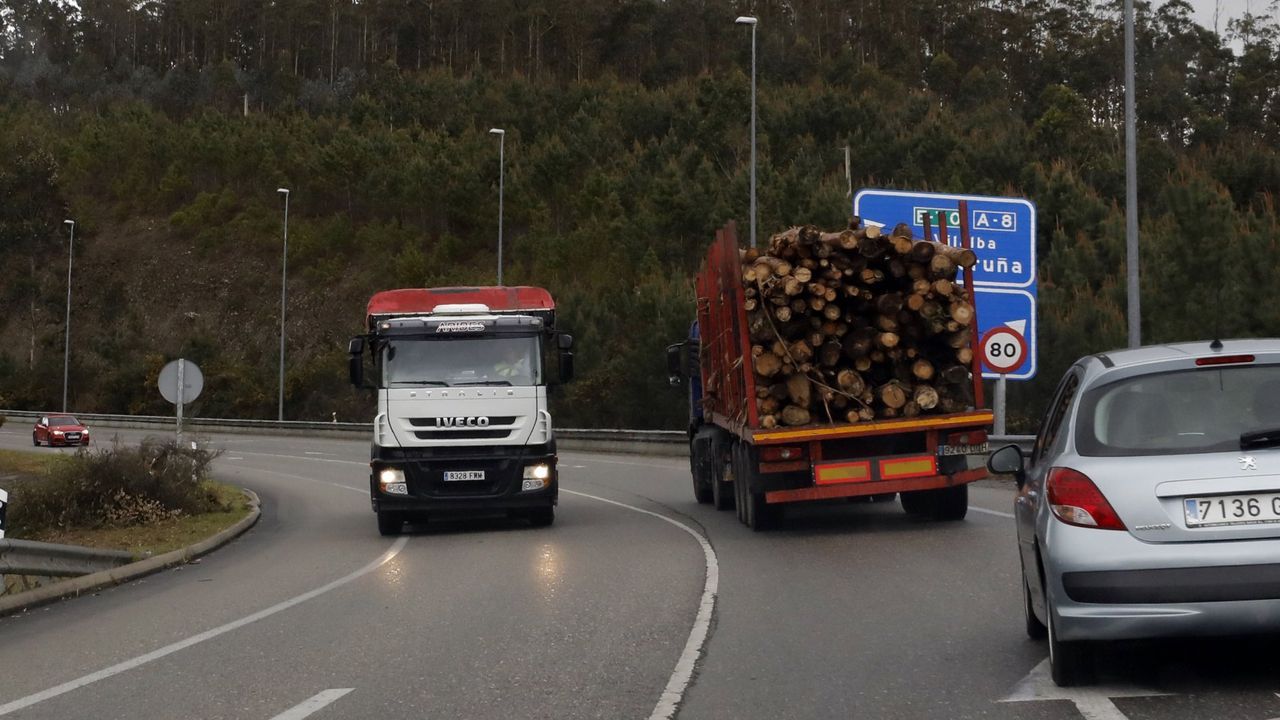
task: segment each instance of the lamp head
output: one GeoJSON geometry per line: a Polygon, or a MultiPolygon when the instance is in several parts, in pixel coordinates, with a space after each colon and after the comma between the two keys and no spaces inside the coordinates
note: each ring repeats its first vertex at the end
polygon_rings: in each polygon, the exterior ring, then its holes
{"type": "Polygon", "coordinates": [[[758,22],[757,18],[753,16],[740,16],[735,19],[735,23],[738,24],[755,26],[758,22]]]}
{"type": "Polygon", "coordinates": [[[287,195],[291,192],[288,188],[279,188],[278,187],[277,192],[282,194],[287,195]]]}
{"type": "Polygon", "coordinates": [[[491,134],[500,136],[505,135],[505,130],[498,128],[492,128],[488,131],[490,135],[491,134]]]}
{"type": "Polygon", "coordinates": [[[75,225],[75,221],[70,219],[66,219],[68,220],[64,220],[64,224],[68,225],[73,226],[75,225]]]}

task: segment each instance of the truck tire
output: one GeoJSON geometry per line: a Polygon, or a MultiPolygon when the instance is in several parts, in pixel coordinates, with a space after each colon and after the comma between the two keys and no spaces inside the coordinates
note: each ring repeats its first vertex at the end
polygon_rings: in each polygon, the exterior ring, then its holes
{"type": "Polygon", "coordinates": [[[713,475],[712,486],[712,504],[715,509],[721,511],[729,510],[735,506],[735,484],[732,480],[728,466],[723,459],[719,459],[713,475]]]}
{"type": "Polygon", "coordinates": [[[781,520],[781,506],[767,504],[764,493],[748,493],[747,508],[747,524],[753,531],[760,532],[775,528],[781,520]]]}
{"type": "Polygon", "coordinates": [[[552,506],[537,508],[530,512],[529,517],[530,522],[533,527],[546,527],[553,524],[555,516],[555,508],[552,506]]]}
{"type": "Polygon", "coordinates": [[[929,491],[904,491],[899,494],[900,501],[903,509],[908,515],[923,515],[929,512],[931,503],[928,494],[929,491]]]}
{"type": "Polygon", "coordinates": [[[929,515],[932,519],[940,521],[957,521],[962,520],[967,516],[968,500],[968,485],[959,485],[930,491],[934,494],[932,507],[930,509],[929,515]]]}
{"type": "Polygon", "coordinates": [[[745,525],[747,521],[746,513],[747,505],[743,490],[746,486],[743,470],[743,462],[741,456],[742,442],[734,441],[730,448],[730,471],[732,475],[732,491],[733,503],[738,520],[745,525]]]}
{"type": "Polygon", "coordinates": [[[714,498],[713,485],[715,481],[714,476],[715,448],[713,428],[703,427],[697,430],[690,439],[690,467],[695,498],[698,503],[705,504],[713,502],[714,498]]]}
{"type": "Polygon", "coordinates": [[[380,510],[376,514],[379,533],[383,536],[394,536],[400,534],[404,521],[403,517],[400,513],[380,510]]]}

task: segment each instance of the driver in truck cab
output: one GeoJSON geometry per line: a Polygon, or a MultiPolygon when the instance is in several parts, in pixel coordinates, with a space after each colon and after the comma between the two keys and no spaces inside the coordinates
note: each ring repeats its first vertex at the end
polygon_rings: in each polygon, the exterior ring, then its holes
{"type": "Polygon", "coordinates": [[[509,381],[513,384],[527,385],[533,382],[528,354],[521,347],[514,344],[504,344],[499,360],[495,365],[493,374],[509,381]]]}

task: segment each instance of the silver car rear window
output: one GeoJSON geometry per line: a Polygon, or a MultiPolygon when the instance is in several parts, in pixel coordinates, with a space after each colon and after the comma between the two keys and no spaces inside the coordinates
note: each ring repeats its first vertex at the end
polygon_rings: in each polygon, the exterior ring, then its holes
{"type": "Polygon", "coordinates": [[[1208,368],[1138,376],[1093,388],[1083,395],[1076,425],[1076,451],[1084,456],[1127,456],[1188,454],[1232,451],[1240,449],[1240,434],[1251,431],[1280,429],[1280,365],[1251,365],[1217,368],[1208,368]]]}

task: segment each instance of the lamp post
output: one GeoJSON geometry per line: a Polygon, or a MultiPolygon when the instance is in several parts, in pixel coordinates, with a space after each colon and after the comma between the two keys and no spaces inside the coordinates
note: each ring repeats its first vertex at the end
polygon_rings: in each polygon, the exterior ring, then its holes
{"type": "Polygon", "coordinates": [[[500,145],[499,200],[498,227],[498,252],[497,283],[500,287],[503,283],[503,203],[504,181],[504,162],[505,129],[491,128],[488,133],[499,137],[500,145]]]}
{"type": "Polygon", "coordinates": [[[751,143],[750,160],[751,164],[750,173],[750,238],[752,247],[758,247],[756,226],[757,221],[756,178],[757,155],[756,150],[756,121],[757,113],[756,90],[756,31],[758,19],[752,16],[741,16],[735,19],[736,24],[751,25],[751,118],[750,127],[751,143]]]}
{"type": "Polygon", "coordinates": [[[283,421],[285,362],[285,328],[287,293],[287,252],[289,188],[278,188],[277,192],[284,196],[283,235],[282,266],[282,282],[280,324],[279,368],[278,406],[278,421],[283,421]]]}
{"type": "Polygon", "coordinates": [[[64,375],[62,405],[62,412],[67,412],[68,406],[69,349],[70,325],[70,316],[72,271],[74,248],[74,234],[75,220],[66,219],[64,224],[69,226],[70,236],[69,240],[67,294],[65,324],[64,353],[64,375]]]}
{"type": "Polygon", "coordinates": [[[1124,6],[1125,94],[1124,98],[1126,163],[1126,250],[1128,346],[1132,348],[1141,346],[1141,315],[1140,304],[1137,181],[1135,102],[1134,5],[1133,0],[1125,0],[1124,6]]]}

